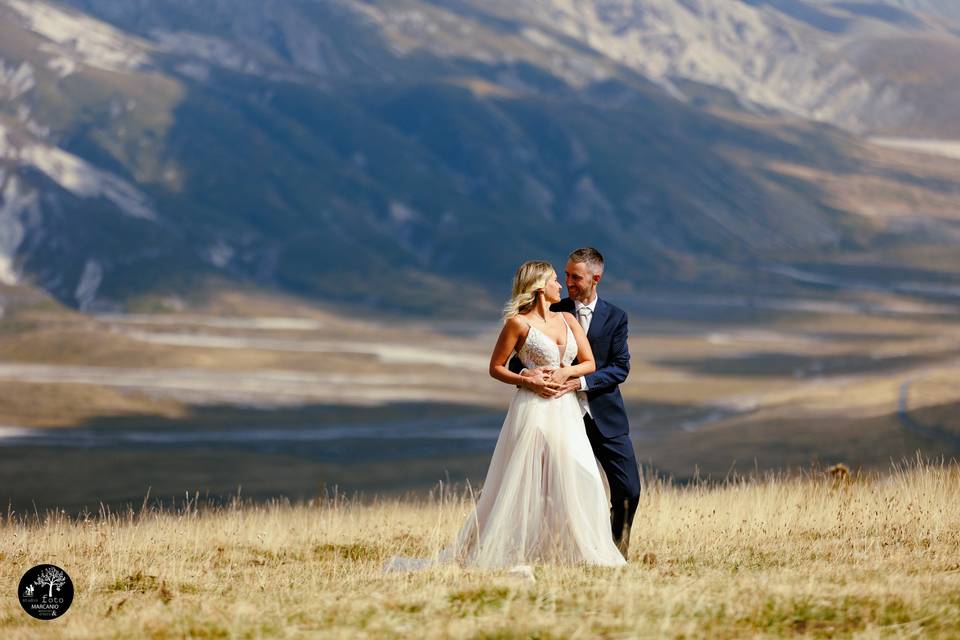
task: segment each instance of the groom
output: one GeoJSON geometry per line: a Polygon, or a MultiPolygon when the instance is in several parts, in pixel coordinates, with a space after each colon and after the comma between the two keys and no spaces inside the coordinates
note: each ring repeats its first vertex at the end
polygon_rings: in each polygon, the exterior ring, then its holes
{"type": "MultiPolygon", "coordinates": [[[[566,311],[575,315],[586,332],[597,366],[596,372],[581,378],[572,378],[552,393],[554,397],[573,391],[577,393],[587,434],[595,456],[606,474],[611,492],[611,526],[614,540],[623,555],[627,558],[631,524],[639,502],[640,482],[633,446],[629,436],[629,426],[619,386],[627,377],[629,370],[627,315],[623,310],[597,297],[596,288],[602,277],[604,265],[602,254],[594,248],[587,247],[574,250],[568,257],[565,272],[569,296],[551,306],[551,311],[566,311]]],[[[527,376],[550,376],[541,369],[526,370],[515,356],[508,365],[511,371],[527,376]]]]}

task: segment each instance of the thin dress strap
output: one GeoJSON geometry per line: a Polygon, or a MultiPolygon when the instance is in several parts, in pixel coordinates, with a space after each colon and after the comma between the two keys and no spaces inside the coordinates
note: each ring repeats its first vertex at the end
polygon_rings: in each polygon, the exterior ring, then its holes
{"type": "Polygon", "coordinates": [[[514,353],[518,356],[520,352],[523,348],[528,340],[530,331],[533,327],[527,320],[518,314],[516,317],[518,318],[526,324],[528,328],[527,333],[523,337],[523,342],[520,346],[516,348],[514,353]]]}

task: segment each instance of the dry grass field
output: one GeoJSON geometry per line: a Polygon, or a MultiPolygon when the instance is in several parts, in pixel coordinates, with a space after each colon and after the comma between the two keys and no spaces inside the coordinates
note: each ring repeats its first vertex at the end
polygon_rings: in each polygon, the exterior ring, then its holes
{"type": "Polygon", "coordinates": [[[821,473],[730,479],[722,484],[677,485],[648,481],[633,534],[631,565],[622,569],[534,565],[534,581],[500,572],[443,566],[416,573],[383,574],[380,566],[391,554],[430,555],[450,540],[471,507],[468,491],[436,491],[428,498],[353,500],[334,498],[303,503],[275,502],[258,506],[240,501],[214,508],[186,500],[174,510],[143,509],[71,519],[64,514],[6,514],[0,527],[0,635],[8,639],[67,638],[528,638],[957,637],[960,625],[960,468],[956,464],[915,462],[884,474],[859,475],[844,483],[821,473]],[[61,619],[42,622],[26,616],[13,596],[22,572],[38,563],[56,563],[71,575],[76,591],[73,606],[61,619]]]}

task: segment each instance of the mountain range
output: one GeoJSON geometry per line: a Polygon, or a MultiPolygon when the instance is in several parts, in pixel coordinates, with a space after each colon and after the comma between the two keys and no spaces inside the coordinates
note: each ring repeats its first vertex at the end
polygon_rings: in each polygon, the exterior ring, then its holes
{"type": "Polygon", "coordinates": [[[951,253],[959,237],[960,162],[873,145],[872,137],[933,140],[947,146],[960,135],[960,84],[950,61],[960,49],[960,14],[948,1],[837,2],[788,0],[513,0],[402,0],[391,2],[352,0],[73,0],[64,3],[0,0],[0,282],[33,285],[82,310],[143,309],[172,298],[188,301],[214,287],[265,287],[324,301],[431,314],[489,309],[505,296],[515,265],[527,258],[561,259],[571,247],[589,243],[603,248],[611,265],[608,287],[621,291],[664,286],[721,289],[800,287],[785,267],[832,271],[853,263],[885,279],[894,266],[914,280],[960,282],[960,270],[932,258],[951,253]]]}

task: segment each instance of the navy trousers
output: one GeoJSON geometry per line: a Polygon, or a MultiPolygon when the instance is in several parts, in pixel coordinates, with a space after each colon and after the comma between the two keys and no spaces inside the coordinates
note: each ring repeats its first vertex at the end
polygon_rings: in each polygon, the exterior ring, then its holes
{"type": "Polygon", "coordinates": [[[640,481],[638,468],[633,447],[628,434],[624,434],[608,438],[601,434],[592,417],[586,413],[584,420],[587,435],[595,455],[607,477],[611,495],[611,527],[614,540],[625,556],[629,542],[629,533],[639,501],[640,489],[640,481]]]}

